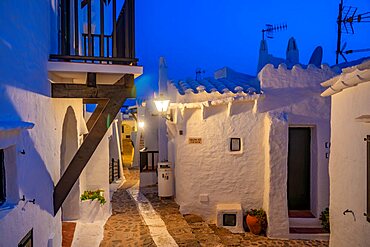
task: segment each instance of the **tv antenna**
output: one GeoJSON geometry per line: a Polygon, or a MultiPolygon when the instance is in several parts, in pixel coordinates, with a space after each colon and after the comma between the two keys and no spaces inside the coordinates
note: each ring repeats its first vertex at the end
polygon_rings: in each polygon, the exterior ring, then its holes
{"type": "Polygon", "coordinates": [[[196,73],[196,77],[195,80],[198,81],[202,80],[203,78],[202,79],[202,74],[205,74],[205,70],[201,69],[202,68],[197,68],[195,72],[196,73]]]}
{"type": "Polygon", "coordinates": [[[287,24],[274,25],[270,24],[266,24],[266,28],[264,29],[262,29],[262,40],[265,40],[265,35],[266,37],[267,38],[272,39],[274,34],[275,33],[280,31],[287,30],[287,24]]]}
{"type": "Polygon", "coordinates": [[[341,0],[339,5],[339,9],[337,21],[337,25],[338,31],[337,38],[336,61],[337,65],[339,61],[339,54],[347,63],[347,60],[344,54],[351,54],[357,52],[365,52],[370,51],[370,48],[363,49],[349,50],[345,50],[347,44],[346,42],[341,46],[342,33],[351,34],[355,34],[353,24],[358,23],[370,23],[370,12],[366,12],[361,14],[357,14],[357,7],[349,6],[343,6],[343,0],[341,0]]]}

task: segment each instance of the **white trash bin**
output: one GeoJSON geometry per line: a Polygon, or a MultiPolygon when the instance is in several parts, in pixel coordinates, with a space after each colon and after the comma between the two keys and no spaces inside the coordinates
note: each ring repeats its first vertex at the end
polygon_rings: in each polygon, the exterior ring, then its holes
{"type": "Polygon", "coordinates": [[[172,197],[174,194],[174,187],[173,172],[171,167],[171,163],[167,162],[159,162],[158,165],[158,196],[161,197],[172,197]]]}

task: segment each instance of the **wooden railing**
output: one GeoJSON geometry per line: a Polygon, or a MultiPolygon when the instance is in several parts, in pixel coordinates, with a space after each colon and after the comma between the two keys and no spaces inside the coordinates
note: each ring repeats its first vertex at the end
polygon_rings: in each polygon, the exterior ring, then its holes
{"type": "Polygon", "coordinates": [[[120,161],[119,159],[115,160],[113,157],[111,161],[109,164],[109,183],[111,183],[121,178],[120,170],[120,161]]]}
{"type": "Polygon", "coordinates": [[[114,64],[136,65],[138,60],[135,57],[135,0],[125,0],[118,18],[116,18],[117,9],[116,0],[112,0],[109,4],[105,4],[104,1],[100,1],[100,14],[98,18],[100,19],[100,29],[97,33],[93,33],[92,26],[92,0],[83,0],[79,6],[79,0],[61,0],[60,9],[60,23],[59,54],[50,54],[50,60],[55,61],[65,61],[114,64]],[[85,32],[81,33],[79,31],[80,24],[78,19],[79,11],[87,11],[87,24],[85,32]],[[104,29],[105,22],[108,18],[112,24],[112,33],[106,33],[104,29]],[[105,8],[112,7],[112,17],[104,17],[105,8]],[[73,24],[70,20],[74,20],[73,24]]]}
{"type": "Polygon", "coordinates": [[[140,151],[140,172],[152,171],[156,171],[157,169],[158,159],[158,155],[159,151],[140,151]]]}

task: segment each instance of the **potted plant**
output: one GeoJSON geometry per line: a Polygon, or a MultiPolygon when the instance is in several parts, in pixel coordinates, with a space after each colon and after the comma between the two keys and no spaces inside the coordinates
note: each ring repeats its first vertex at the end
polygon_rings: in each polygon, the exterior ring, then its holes
{"type": "Polygon", "coordinates": [[[324,208],[326,209],[322,211],[319,218],[321,222],[321,224],[323,228],[326,232],[330,232],[330,228],[329,213],[329,208],[324,208]]]}
{"type": "Polygon", "coordinates": [[[247,211],[247,215],[246,222],[247,220],[247,225],[250,231],[251,232],[256,235],[259,235],[263,229],[265,231],[267,228],[267,218],[266,213],[262,208],[260,209],[251,209],[247,211]]]}
{"type": "Polygon", "coordinates": [[[104,191],[102,190],[97,190],[93,191],[84,191],[84,192],[80,197],[81,201],[80,214],[80,218],[82,222],[92,223],[96,220],[100,220],[104,219],[105,215],[105,211],[102,206],[106,203],[106,200],[104,196],[104,191]]]}
{"type": "Polygon", "coordinates": [[[104,197],[104,190],[98,190],[94,191],[84,191],[84,193],[80,196],[81,201],[87,200],[91,200],[94,201],[95,199],[100,202],[101,205],[103,205],[107,202],[106,201],[104,197]]]}

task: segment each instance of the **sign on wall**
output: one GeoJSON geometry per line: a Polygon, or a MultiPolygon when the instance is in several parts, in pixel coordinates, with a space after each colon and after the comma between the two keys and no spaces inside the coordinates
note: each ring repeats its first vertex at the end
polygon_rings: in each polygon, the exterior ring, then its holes
{"type": "Polygon", "coordinates": [[[202,138],[189,138],[188,141],[189,144],[202,144],[202,138]]]}

